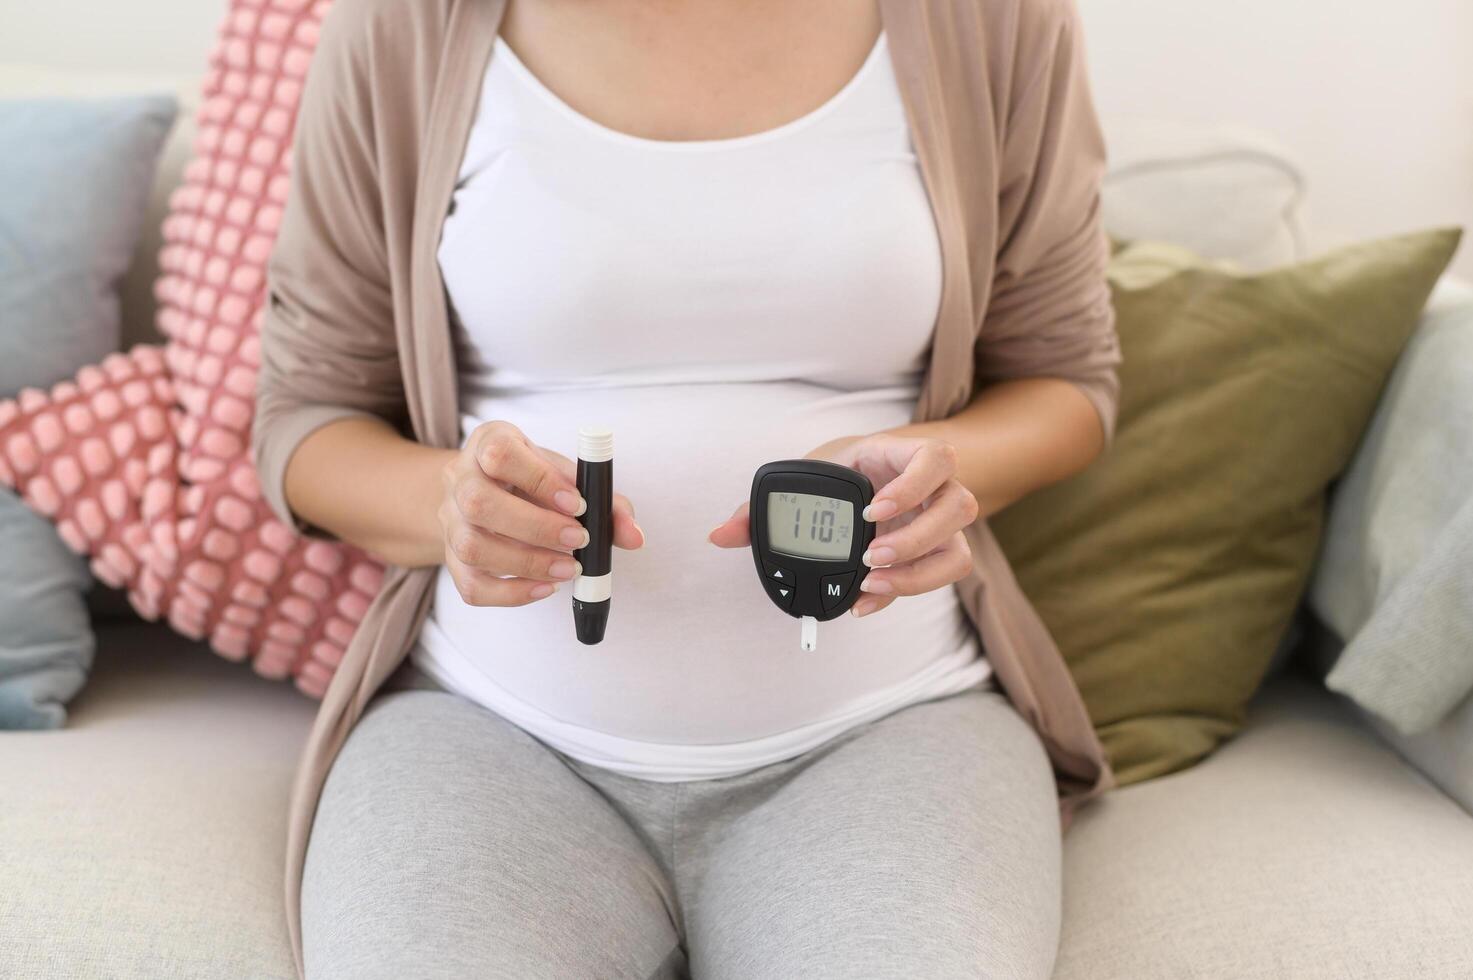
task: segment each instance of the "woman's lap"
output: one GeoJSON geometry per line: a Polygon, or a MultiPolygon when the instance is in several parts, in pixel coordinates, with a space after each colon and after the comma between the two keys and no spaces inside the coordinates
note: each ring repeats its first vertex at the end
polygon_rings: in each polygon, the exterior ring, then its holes
{"type": "Polygon", "coordinates": [[[379,697],[351,735],[325,787],[308,853],[303,900],[303,924],[309,977],[679,977],[716,980],[758,977],[1047,977],[1053,967],[1060,917],[1060,842],[1052,771],[1037,737],[1000,692],[987,686],[908,707],[853,730],[802,756],[727,779],[662,784],[633,779],[561,756],[506,721],[458,697],[440,692],[400,692],[379,697]]]}
{"type": "Polygon", "coordinates": [[[678,882],[693,973],[702,980],[734,980],[753,977],[892,978],[1049,977],[1058,942],[1061,893],[1059,836],[1055,784],[1042,744],[1000,692],[976,689],[899,710],[827,745],[738,809],[725,803],[716,787],[692,783],[683,802],[693,830],[680,829],[690,856],[681,855],[678,882]]]}
{"type": "Polygon", "coordinates": [[[660,870],[629,826],[551,752],[511,724],[454,694],[419,690],[392,693],[375,699],[344,745],[324,787],[306,856],[302,903],[304,950],[308,978],[502,978],[651,977],[679,942],[665,903],[673,901],[660,870]]]}

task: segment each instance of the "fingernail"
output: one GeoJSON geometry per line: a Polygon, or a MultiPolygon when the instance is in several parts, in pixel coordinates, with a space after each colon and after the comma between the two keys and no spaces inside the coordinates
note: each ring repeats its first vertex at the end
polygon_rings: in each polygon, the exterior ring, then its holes
{"type": "Polygon", "coordinates": [[[566,580],[574,577],[581,572],[581,566],[579,562],[569,559],[560,559],[552,563],[549,567],[549,572],[554,578],[566,580]]]}
{"type": "Polygon", "coordinates": [[[882,546],[882,547],[869,549],[864,553],[862,560],[865,565],[872,567],[888,565],[894,563],[895,555],[892,548],[882,546]]]}
{"type": "Polygon", "coordinates": [[[643,546],[646,541],[646,536],[641,526],[637,522],[633,524],[635,528],[639,533],[640,537],[640,545],[643,546]]]}
{"type": "Polygon", "coordinates": [[[578,494],[572,491],[562,490],[554,493],[554,501],[560,509],[572,516],[580,516],[586,509],[586,501],[578,494]]]}
{"type": "Polygon", "coordinates": [[[889,594],[893,591],[893,587],[891,583],[883,579],[877,579],[872,576],[866,576],[861,585],[861,590],[867,592],[874,594],[889,594]]]}
{"type": "Polygon", "coordinates": [[[865,600],[859,602],[852,608],[852,612],[855,617],[862,617],[872,612],[877,605],[874,601],[865,600]]]}
{"type": "Polygon", "coordinates": [[[530,595],[535,599],[540,599],[545,598],[553,593],[556,589],[556,585],[552,583],[540,583],[532,588],[530,595]]]}
{"type": "Polygon", "coordinates": [[[559,537],[560,542],[565,546],[577,549],[585,547],[589,541],[589,533],[586,528],[581,527],[567,527],[562,530],[559,537]]]}
{"type": "Polygon", "coordinates": [[[888,498],[874,501],[864,509],[863,516],[867,521],[876,522],[882,521],[894,516],[898,508],[897,504],[888,498]]]}

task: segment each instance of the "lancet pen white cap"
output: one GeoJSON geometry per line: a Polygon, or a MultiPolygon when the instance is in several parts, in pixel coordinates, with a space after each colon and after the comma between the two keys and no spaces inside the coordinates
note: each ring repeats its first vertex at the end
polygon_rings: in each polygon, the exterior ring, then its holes
{"type": "Polygon", "coordinates": [[[613,458],[613,434],[610,429],[596,426],[583,426],[578,430],[578,458],[593,462],[607,461],[613,458]]]}

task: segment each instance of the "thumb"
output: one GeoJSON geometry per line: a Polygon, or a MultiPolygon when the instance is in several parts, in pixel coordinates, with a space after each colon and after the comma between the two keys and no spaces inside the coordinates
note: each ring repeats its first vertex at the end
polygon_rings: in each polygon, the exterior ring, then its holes
{"type": "Polygon", "coordinates": [[[708,536],[708,540],[719,547],[728,548],[748,547],[750,543],[750,530],[748,516],[749,503],[742,503],[730,518],[712,530],[708,536]]]}
{"type": "Polygon", "coordinates": [[[613,516],[614,520],[613,543],[616,547],[627,550],[634,550],[642,547],[645,543],[644,530],[636,523],[634,506],[624,495],[615,493],[613,501],[613,516]]]}

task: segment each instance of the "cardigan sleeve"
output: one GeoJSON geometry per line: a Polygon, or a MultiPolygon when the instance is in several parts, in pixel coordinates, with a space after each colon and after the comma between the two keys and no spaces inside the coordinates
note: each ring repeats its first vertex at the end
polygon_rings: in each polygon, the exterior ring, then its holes
{"type": "Polygon", "coordinates": [[[1009,94],[999,162],[998,246],[991,295],[975,350],[979,383],[1033,376],[1057,377],[1074,383],[1098,411],[1106,442],[1112,441],[1119,394],[1117,372],[1120,354],[1106,272],[1110,248],[1100,218],[1100,187],[1105,167],[1105,147],[1088,84],[1079,17],[1073,0],[1022,5],[1033,13],[1020,32],[1014,61],[1021,80],[1009,94]]]}
{"type": "Polygon", "coordinates": [[[406,412],[394,324],[382,200],[377,177],[365,31],[345,1],[329,10],[303,87],[294,136],[289,194],[267,270],[267,295],[260,336],[261,357],[251,448],[264,496],[279,518],[304,536],[331,539],[333,535],[298,518],[287,505],[284,482],[287,463],[298,445],[313,431],[330,422],[351,417],[377,418],[396,424],[406,412]]]}

